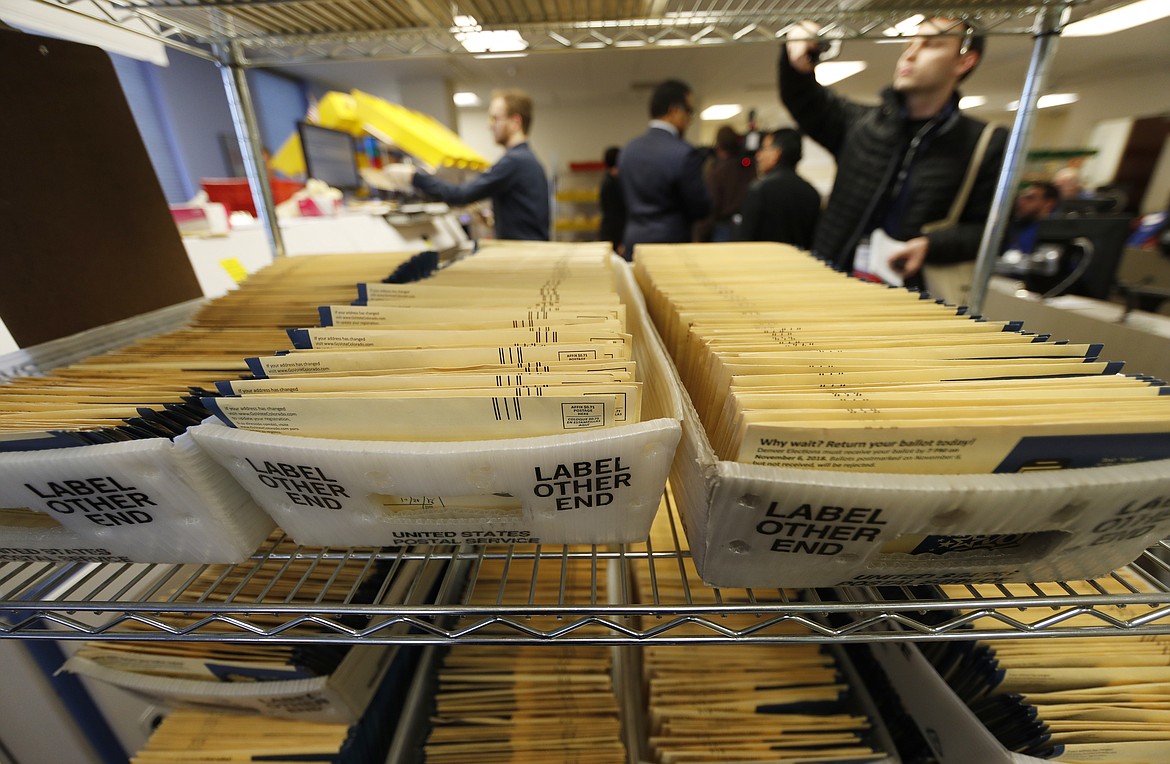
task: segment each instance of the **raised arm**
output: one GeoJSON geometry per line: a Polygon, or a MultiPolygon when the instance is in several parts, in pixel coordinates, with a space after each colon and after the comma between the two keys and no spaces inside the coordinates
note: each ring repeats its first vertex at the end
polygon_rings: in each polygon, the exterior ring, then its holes
{"type": "Polygon", "coordinates": [[[789,33],[789,39],[781,48],[778,65],[778,82],[781,100],[803,131],[833,154],[837,154],[843,142],[847,126],[864,114],[868,108],[840,97],[818,83],[815,77],[815,56],[817,41],[812,38],[808,27],[798,26],[789,33]]]}

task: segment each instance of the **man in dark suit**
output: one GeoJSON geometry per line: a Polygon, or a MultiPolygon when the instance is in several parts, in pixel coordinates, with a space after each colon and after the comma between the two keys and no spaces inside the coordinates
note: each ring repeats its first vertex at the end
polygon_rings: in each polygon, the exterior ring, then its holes
{"type": "Polygon", "coordinates": [[[640,243],[678,243],[691,241],[692,224],[710,214],[711,202],[702,177],[702,158],[699,152],[682,138],[694,112],[693,94],[689,86],[680,81],[669,80],[656,87],[650,102],[650,126],[645,133],[629,142],[620,153],[619,172],[628,213],[625,237],[625,257],[632,261],[635,246],[640,243]]]}
{"type": "Polygon", "coordinates": [[[796,173],[796,166],[802,157],[802,138],[799,131],[786,128],[765,135],[761,146],[756,155],[757,165],[762,176],[749,190],[741,209],[741,219],[734,238],[743,241],[772,241],[791,244],[803,250],[811,250],[813,235],[821,207],[821,198],[815,188],[796,173]]]}

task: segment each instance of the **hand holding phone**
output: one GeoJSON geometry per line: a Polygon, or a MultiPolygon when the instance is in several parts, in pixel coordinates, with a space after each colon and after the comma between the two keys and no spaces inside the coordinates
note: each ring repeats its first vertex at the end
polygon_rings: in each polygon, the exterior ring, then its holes
{"type": "Polygon", "coordinates": [[[786,45],[790,63],[796,71],[806,74],[811,73],[818,62],[835,57],[840,50],[839,40],[825,40],[818,37],[821,27],[813,21],[803,21],[789,29],[786,39],[786,45]]]}

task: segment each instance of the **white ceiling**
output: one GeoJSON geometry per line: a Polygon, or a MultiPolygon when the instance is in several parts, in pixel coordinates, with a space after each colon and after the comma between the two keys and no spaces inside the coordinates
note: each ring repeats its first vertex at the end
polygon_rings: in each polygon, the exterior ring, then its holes
{"type": "MultiPolygon", "coordinates": [[[[760,109],[761,117],[778,111],[775,68],[779,44],[748,43],[699,47],[655,49],[606,49],[533,54],[523,58],[483,60],[460,56],[289,66],[285,70],[338,90],[360,89],[384,93],[387,81],[406,83],[414,80],[449,81],[454,90],[470,90],[484,96],[495,87],[519,87],[531,93],[539,106],[609,104],[625,101],[644,109],[651,85],[672,76],[690,82],[700,106],[716,103],[738,103],[760,109]]],[[[1097,38],[1063,38],[1058,42],[1046,92],[1074,92],[1092,82],[1124,76],[1129,71],[1170,68],[1170,18],[1135,29],[1097,38]]],[[[980,111],[1001,113],[1006,103],[1019,97],[1033,46],[1031,37],[991,36],[984,63],[964,86],[964,93],[985,95],[989,103],[980,111]]],[[[843,44],[841,60],[867,60],[869,69],[835,86],[835,90],[855,99],[871,100],[889,81],[901,46],[857,39],[843,44]]]]}

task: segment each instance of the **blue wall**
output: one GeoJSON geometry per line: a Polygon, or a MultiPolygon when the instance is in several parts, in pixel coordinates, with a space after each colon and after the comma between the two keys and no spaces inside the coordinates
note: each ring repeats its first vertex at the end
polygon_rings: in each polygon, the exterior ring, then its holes
{"type": "MultiPolygon", "coordinates": [[[[163,67],[114,55],[115,65],[167,198],[172,203],[186,201],[198,191],[200,178],[231,176],[232,172],[224,148],[224,141],[236,146],[236,139],[225,89],[219,68],[211,62],[174,50],[168,50],[169,66],[163,67]]],[[[304,82],[262,70],[250,70],[248,80],[264,143],[271,151],[276,151],[306,113],[306,86],[304,82]]]]}
{"type": "Polygon", "coordinates": [[[157,66],[111,53],[111,59],[155,171],[168,202],[178,202],[189,198],[195,193],[183,164],[183,159],[174,140],[166,116],[159,106],[156,72],[157,66]]]}
{"type": "Polygon", "coordinates": [[[247,78],[260,124],[263,144],[274,154],[296,130],[296,123],[304,118],[307,109],[306,86],[305,82],[260,69],[248,70],[247,78]]]}
{"type": "Polygon", "coordinates": [[[231,173],[220,143],[220,134],[234,136],[230,112],[219,70],[215,64],[174,50],[168,50],[169,66],[159,67],[147,64],[155,71],[159,83],[158,100],[173,133],[191,185],[198,191],[200,179],[206,177],[225,177],[231,173]]]}

